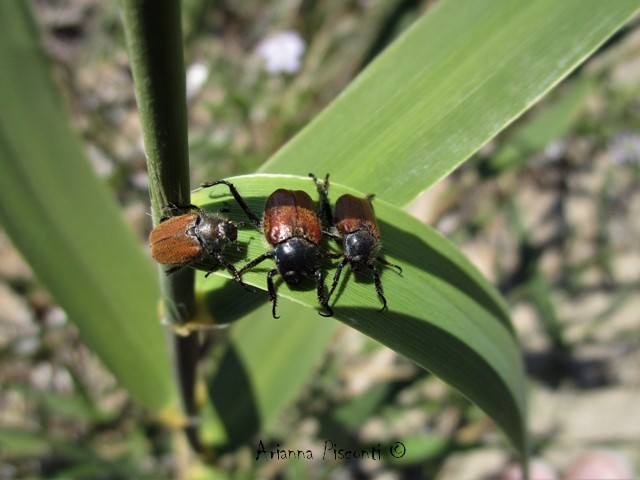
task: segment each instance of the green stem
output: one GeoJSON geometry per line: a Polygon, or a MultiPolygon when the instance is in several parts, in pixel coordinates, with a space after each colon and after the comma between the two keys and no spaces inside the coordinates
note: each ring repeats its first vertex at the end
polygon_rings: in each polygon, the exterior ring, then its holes
{"type": "MultiPolygon", "coordinates": [[[[163,209],[168,205],[186,205],[190,203],[190,195],[185,88],[185,74],[182,44],[180,5],[179,0],[123,0],[125,29],[131,62],[147,160],[154,225],[158,224],[163,209]]],[[[195,388],[199,342],[196,333],[186,337],[176,336],[172,331],[168,331],[169,340],[172,350],[174,373],[179,388],[183,412],[189,420],[198,414],[194,393],[195,388]]],[[[195,313],[194,274],[192,269],[184,269],[171,276],[164,275],[164,268],[160,276],[164,307],[164,320],[167,325],[180,325],[189,320],[195,313]]],[[[194,422],[187,422],[186,433],[192,447],[197,451],[203,451],[194,422]]]]}

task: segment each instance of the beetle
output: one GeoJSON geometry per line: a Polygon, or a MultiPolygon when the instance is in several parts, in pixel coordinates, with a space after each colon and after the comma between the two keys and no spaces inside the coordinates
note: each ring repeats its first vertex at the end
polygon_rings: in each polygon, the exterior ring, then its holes
{"type": "MultiPolygon", "coordinates": [[[[348,264],[353,272],[358,272],[368,269],[372,271],[376,293],[383,306],[379,311],[387,309],[387,302],[384,296],[379,272],[375,264],[376,261],[383,265],[394,267],[401,273],[401,267],[388,261],[379,255],[381,247],[381,237],[379,228],[376,220],[371,201],[374,195],[368,195],[363,198],[348,194],[340,196],[336,202],[334,220],[328,213],[328,222],[334,222],[339,235],[333,236],[341,246],[342,252],[329,255],[334,258],[342,258],[336,269],[329,295],[329,299],[337,287],[344,266],[348,264]]],[[[318,182],[318,189],[322,188],[318,182]]]]}
{"type": "MultiPolygon", "coordinates": [[[[238,224],[228,219],[220,213],[228,212],[228,207],[216,213],[209,213],[194,205],[171,206],[166,210],[190,210],[187,214],[169,217],[163,217],[158,225],[151,232],[149,238],[152,257],[159,263],[174,266],[166,271],[167,275],[174,273],[182,268],[187,266],[208,271],[207,276],[222,267],[228,270],[230,274],[244,286],[236,269],[222,254],[225,248],[237,240],[238,224]]],[[[233,184],[225,180],[219,180],[202,184],[203,189],[220,184],[226,185],[247,216],[258,227],[261,221],[250,209],[233,184]]]]}
{"type": "Polygon", "coordinates": [[[299,190],[276,189],[268,198],[265,205],[263,221],[263,232],[267,241],[273,248],[243,266],[238,273],[240,277],[246,272],[267,259],[274,259],[276,267],[267,273],[267,286],[269,297],[272,303],[272,315],[276,319],[277,295],[274,283],[274,277],[279,274],[288,285],[297,285],[311,275],[316,281],[317,298],[327,313],[318,312],[323,316],[332,316],[333,312],[329,305],[322,271],[319,266],[319,260],[323,255],[319,248],[323,238],[323,230],[312,199],[306,192],[299,190]]]}

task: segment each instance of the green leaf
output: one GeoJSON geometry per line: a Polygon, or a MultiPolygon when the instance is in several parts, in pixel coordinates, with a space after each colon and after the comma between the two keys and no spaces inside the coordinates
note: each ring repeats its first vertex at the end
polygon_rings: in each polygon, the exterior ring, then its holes
{"type": "Polygon", "coordinates": [[[535,0],[443,0],[420,19],[382,54],[317,118],[262,167],[261,172],[305,175],[309,171],[330,171],[335,179],[363,192],[371,192],[396,205],[404,205],[453,170],[558,83],[611,35],[640,8],[638,0],[535,0]]]}
{"type": "Polygon", "coordinates": [[[521,166],[534,154],[543,150],[553,141],[560,138],[568,132],[570,128],[578,118],[593,87],[593,80],[583,77],[573,82],[555,103],[547,106],[541,111],[537,112],[516,128],[509,136],[504,145],[496,152],[492,156],[487,165],[489,172],[497,175],[507,170],[521,166]]]}
{"type": "MultiPolygon", "coordinates": [[[[230,335],[231,343],[222,356],[215,374],[208,380],[208,389],[218,422],[207,435],[214,442],[227,448],[246,443],[272,421],[279,412],[297,396],[302,386],[312,377],[313,371],[317,368],[336,327],[336,322],[320,317],[310,309],[302,308],[284,300],[279,306],[280,319],[274,320],[271,316],[271,304],[264,304],[231,328],[230,335]]],[[[257,298],[266,298],[266,293],[259,290],[251,295],[257,298]]],[[[232,285],[237,290],[242,290],[238,285],[232,285]]]]}
{"type": "MultiPolygon", "coordinates": [[[[382,282],[390,310],[381,313],[371,276],[345,273],[332,303],[336,318],[398,352],[439,376],[486,411],[507,434],[518,450],[525,450],[525,416],[524,375],[519,351],[502,299],[472,265],[445,239],[404,212],[382,201],[373,200],[383,240],[385,258],[403,268],[401,275],[389,268],[382,270],[382,282]]],[[[245,319],[234,331],[239,342],[235,345],[233,364],[224,364],[220,369],[237,388],[242,384],[246,393],[232,395],[220,386],[210,393],[224,392],[233,417],[252,421],[255,428],[271,409],[265,402],[288,385],[298,381],[297,371],[307,371],[304,352],[320,351],[334,327],[334,320],[317,316],[314,322],[302,322],[294,310],[290,318],[272,319],[268,310],[261,309],[261,318],[245,319]]],[[[310,178],[255,175],[231,179],[254,211],[260,211],[267,197],[275,188],[303,189],[316,198],[315,185],[310,178]]],[[[280,282],[276,283],[279,296],[313,308],[318,307],[313,281],[297,291],[280,282]]],[[[247,248],[238,257],[254,258],[268,249],[261,232],[246,227],[239,235],[240,246],[247,248]]],[[[232,201],[225,190],[213,188],[196,191],[192,197],[196,204],[215,210],[232,201]]],[[[273,261],[267,261],[245,275],[247,284],[266,289],[266,272],[273,268],[273,261]]],[[[333,201],[344,193],[363,194],[333,182],[329,190],[333,201]]],[[[217,284],[206,279],[197,283],[203,296],[214,290],[217,284]]],[[[242,220],[242,213],[236,205],[231,215],[234,220],[242,220]]],[[[235,317],[223,318],[217,310],[217,322],[233,321],[235,317]]],[[[332,266],[327,275],[333,278],[332,266]]],[[[239,293],[240,285],[232,285],[239,293]]]]}
{"type": "Polygon", "coordinates": [[[168,407],[175,399],[162,329],[157,320],[157,302],[159,294],[155,272],[134,236],[124,223],[120,210],[103,185],[97,179],[84,154],[79,140],[72,130],[53,84],[26,3],[18,1],[2,1],[0,7],[0,122],[0,221],[40,279],[75,323],[86,342],[130,393],[143,404],[155,411],[168,407]]]}

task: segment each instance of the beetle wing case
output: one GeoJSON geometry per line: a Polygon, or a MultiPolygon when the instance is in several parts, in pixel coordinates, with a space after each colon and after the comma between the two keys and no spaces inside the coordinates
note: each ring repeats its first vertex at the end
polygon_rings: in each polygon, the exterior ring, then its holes
{"type": "Polygon", "coordinates": [[[149,239],[150,243],[152,257],[158,262],[162,264],[169,264],[182,265],[193,261],[201,256],[202,252],[202,248],[197,239],[193,236],[187,235],[187,231],[194,227],[199,215],[196,212],[170,218],[164,221],[150,233],[149,239]]]}
{"type": "Polygon", "coordinates": [[[375,215],[368,199],[356,197],[352,195],[346,194],[337,199],[335,210],[335,220],[337,229],[341,234],[346,235],[359,230],[366,230],[372,234],[376,240],[380,240],[380,234],[375,215]]]}
{"type": "Polygon", "coordinates": [[[322,230],[320,222],[317,216],[315,206],[311,198],[306,192],[298,190],[292,190],[278,189],[270,195],[265,206],[264,223],[264,233],[267,240],[271,245],[276,245],[293,237],[303,237],[315,245],[319,245],[322,240],[322,230]]]}

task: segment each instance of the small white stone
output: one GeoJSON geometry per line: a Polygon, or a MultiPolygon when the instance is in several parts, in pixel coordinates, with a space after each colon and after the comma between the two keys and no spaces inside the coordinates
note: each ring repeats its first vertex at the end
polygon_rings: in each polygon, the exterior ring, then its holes
{"type": "Polygon", "coordinates": [[[610,157],[612,162],[617,165],[623,165],[627,164],[632,165],[636,165],[640,160],[640,135],[634,132],[622,132],[613,137],[609,142],[608,147],[610,157]]]}
{"type": "Polygon", "coordinates": [[[304,41],[297,32],[290,30],[285,30],[269,36],[259,43],[256,49],[256,53],[265,61],[265,70],[270,74],[286,73],[291,74],[295,73],[300,69],[301,63],[301,58],[304,53],[306,46],[304,41]]]}
{"type": "Polygon", "coordinates": [[[204,63],[194,63],[187,68],[186,75],[186,95],[187,99],[191,99],[201,91],[202,87],[206,82],[209,76],[209,69],[204,63]]]}

